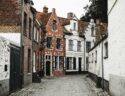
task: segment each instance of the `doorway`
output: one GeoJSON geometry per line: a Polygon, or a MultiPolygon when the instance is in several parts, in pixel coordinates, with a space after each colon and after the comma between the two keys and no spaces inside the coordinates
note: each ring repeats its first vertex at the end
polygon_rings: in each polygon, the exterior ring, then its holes
{"type": "Polygon", "coordinates": [[[10,92],[13,92],[19,89],[20,89],[21,85],[20,69],[20,48],[13,46],[11,46],[10,51],[11,49],[10,54],[10,92]]]}
{"type": "Polygon", "coordinates": [[[80,56],[78,61],[79,67],[79,73],[81,73],[81,68],[82,58],[80,56]]]}
{"type": "Polygon", "coordinates": [[[50,76],[50,61],[47,61],[46,64],[46,76],[50,76]]]}

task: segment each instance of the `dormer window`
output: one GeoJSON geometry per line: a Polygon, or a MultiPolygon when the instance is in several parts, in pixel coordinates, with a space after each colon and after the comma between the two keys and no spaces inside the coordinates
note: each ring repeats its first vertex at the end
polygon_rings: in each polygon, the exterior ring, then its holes
{"type": "Polygon", "coordinates": [[[73,23],[73,30],[76,30],[76,23],[73,23]]]}
{"type": "Polygon", "coordinates": [[[53,20],[52,25],[52,31],[56,31],[57,29],[57,21],[55,20],[53,20]]]}

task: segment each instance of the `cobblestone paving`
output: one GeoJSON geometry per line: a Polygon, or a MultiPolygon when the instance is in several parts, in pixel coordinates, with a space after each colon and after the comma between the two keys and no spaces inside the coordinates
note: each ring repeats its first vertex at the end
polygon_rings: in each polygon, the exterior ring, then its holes
{"type": "Polygon", "coordinates": [[[41,83],[34,83],[27,87],[22,89],[19,91],[15,93],[13,93],[9,96],[96,96],[94,92],[94,91],[91,90],[89,85],[87,81],[86,80],[84,75],[69,75],[67,76],[55,78],[49,78],[51,77],[46,78],[43,78],[41,83]]]}

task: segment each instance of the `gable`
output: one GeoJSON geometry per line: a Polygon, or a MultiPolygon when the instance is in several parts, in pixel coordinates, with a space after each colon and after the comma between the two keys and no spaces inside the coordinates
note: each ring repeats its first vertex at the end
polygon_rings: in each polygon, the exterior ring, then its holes
{"type": "Polygon", "coordinates": [[[55,21],[57,23],[57,27],[61,27],[61,25],[59,21],[59,18],[57,16],[55,11],[56,11],[53,7],[52,12],[49,19],[48,20],[47,24],[45,25],[47,26],[51,26],[53,21],[55,21]]]}

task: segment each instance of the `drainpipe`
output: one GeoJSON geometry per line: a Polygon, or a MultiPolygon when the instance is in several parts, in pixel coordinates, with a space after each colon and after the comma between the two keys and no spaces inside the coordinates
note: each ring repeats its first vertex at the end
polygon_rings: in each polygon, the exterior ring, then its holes
{"type": "Polygon", "coordinates": [[[31,61],[32,65],[32,83],[33,81],[33,77],[34,79],[33,75],[34,77],[33,68],[34,64],[33,66],[34,58],[34,46],[33,48],[34,40],[34,26],[35,18],[35,14],[36,13],[32,12],[33,16],[33,21],[32,28],[31,33],[32,31],[31,35],[32,34],[31,38],[32,44],[32,54],[31,52],[32,56],[32,63],[31,61]]]}
{"type": "Polygon", "coordinates": [[[65,32],[63,36],[64,40],[64,67],[63,65],[64,69],[64,74],[66,74],[66,43],[65,32]]]}
{"type": "Polygon", "coordinates": [[[85,50],[86,46],[86,37],[84,35],[84,72],[85,70],[86,66],[85,68],[86,65],[85,60],[86,62],[85,58],[86,60],[86,54],[85,56],[86,52],[85,50]]]}
{"type": "Polygon", "coordinates": [[[21,25],[20,30],[20,73],[21,71],[20,76],[20,81],[21,79],[20,84],[21,82],[20,86],[22,89],[23,85],[23,74],[24,76],[23,71],[23,67],[24,69],[23,64],[24,64],[23,59],[23,22],[24,16],[23,15],[24,11],[23,8],[24,2],[25,1],[21,0],[21,23],[20,27],[21,25]]]}
{"type": "MultiPolygon", "coordinates": [[[[103,62],[103,40],[102,40],[102,88],[104,90],[104,62],[103,62]]],[[[103,37],[103,36],[102,36],[103,37]]],[[[102,38],[103,39],[103,38],[102,38]]]]}

